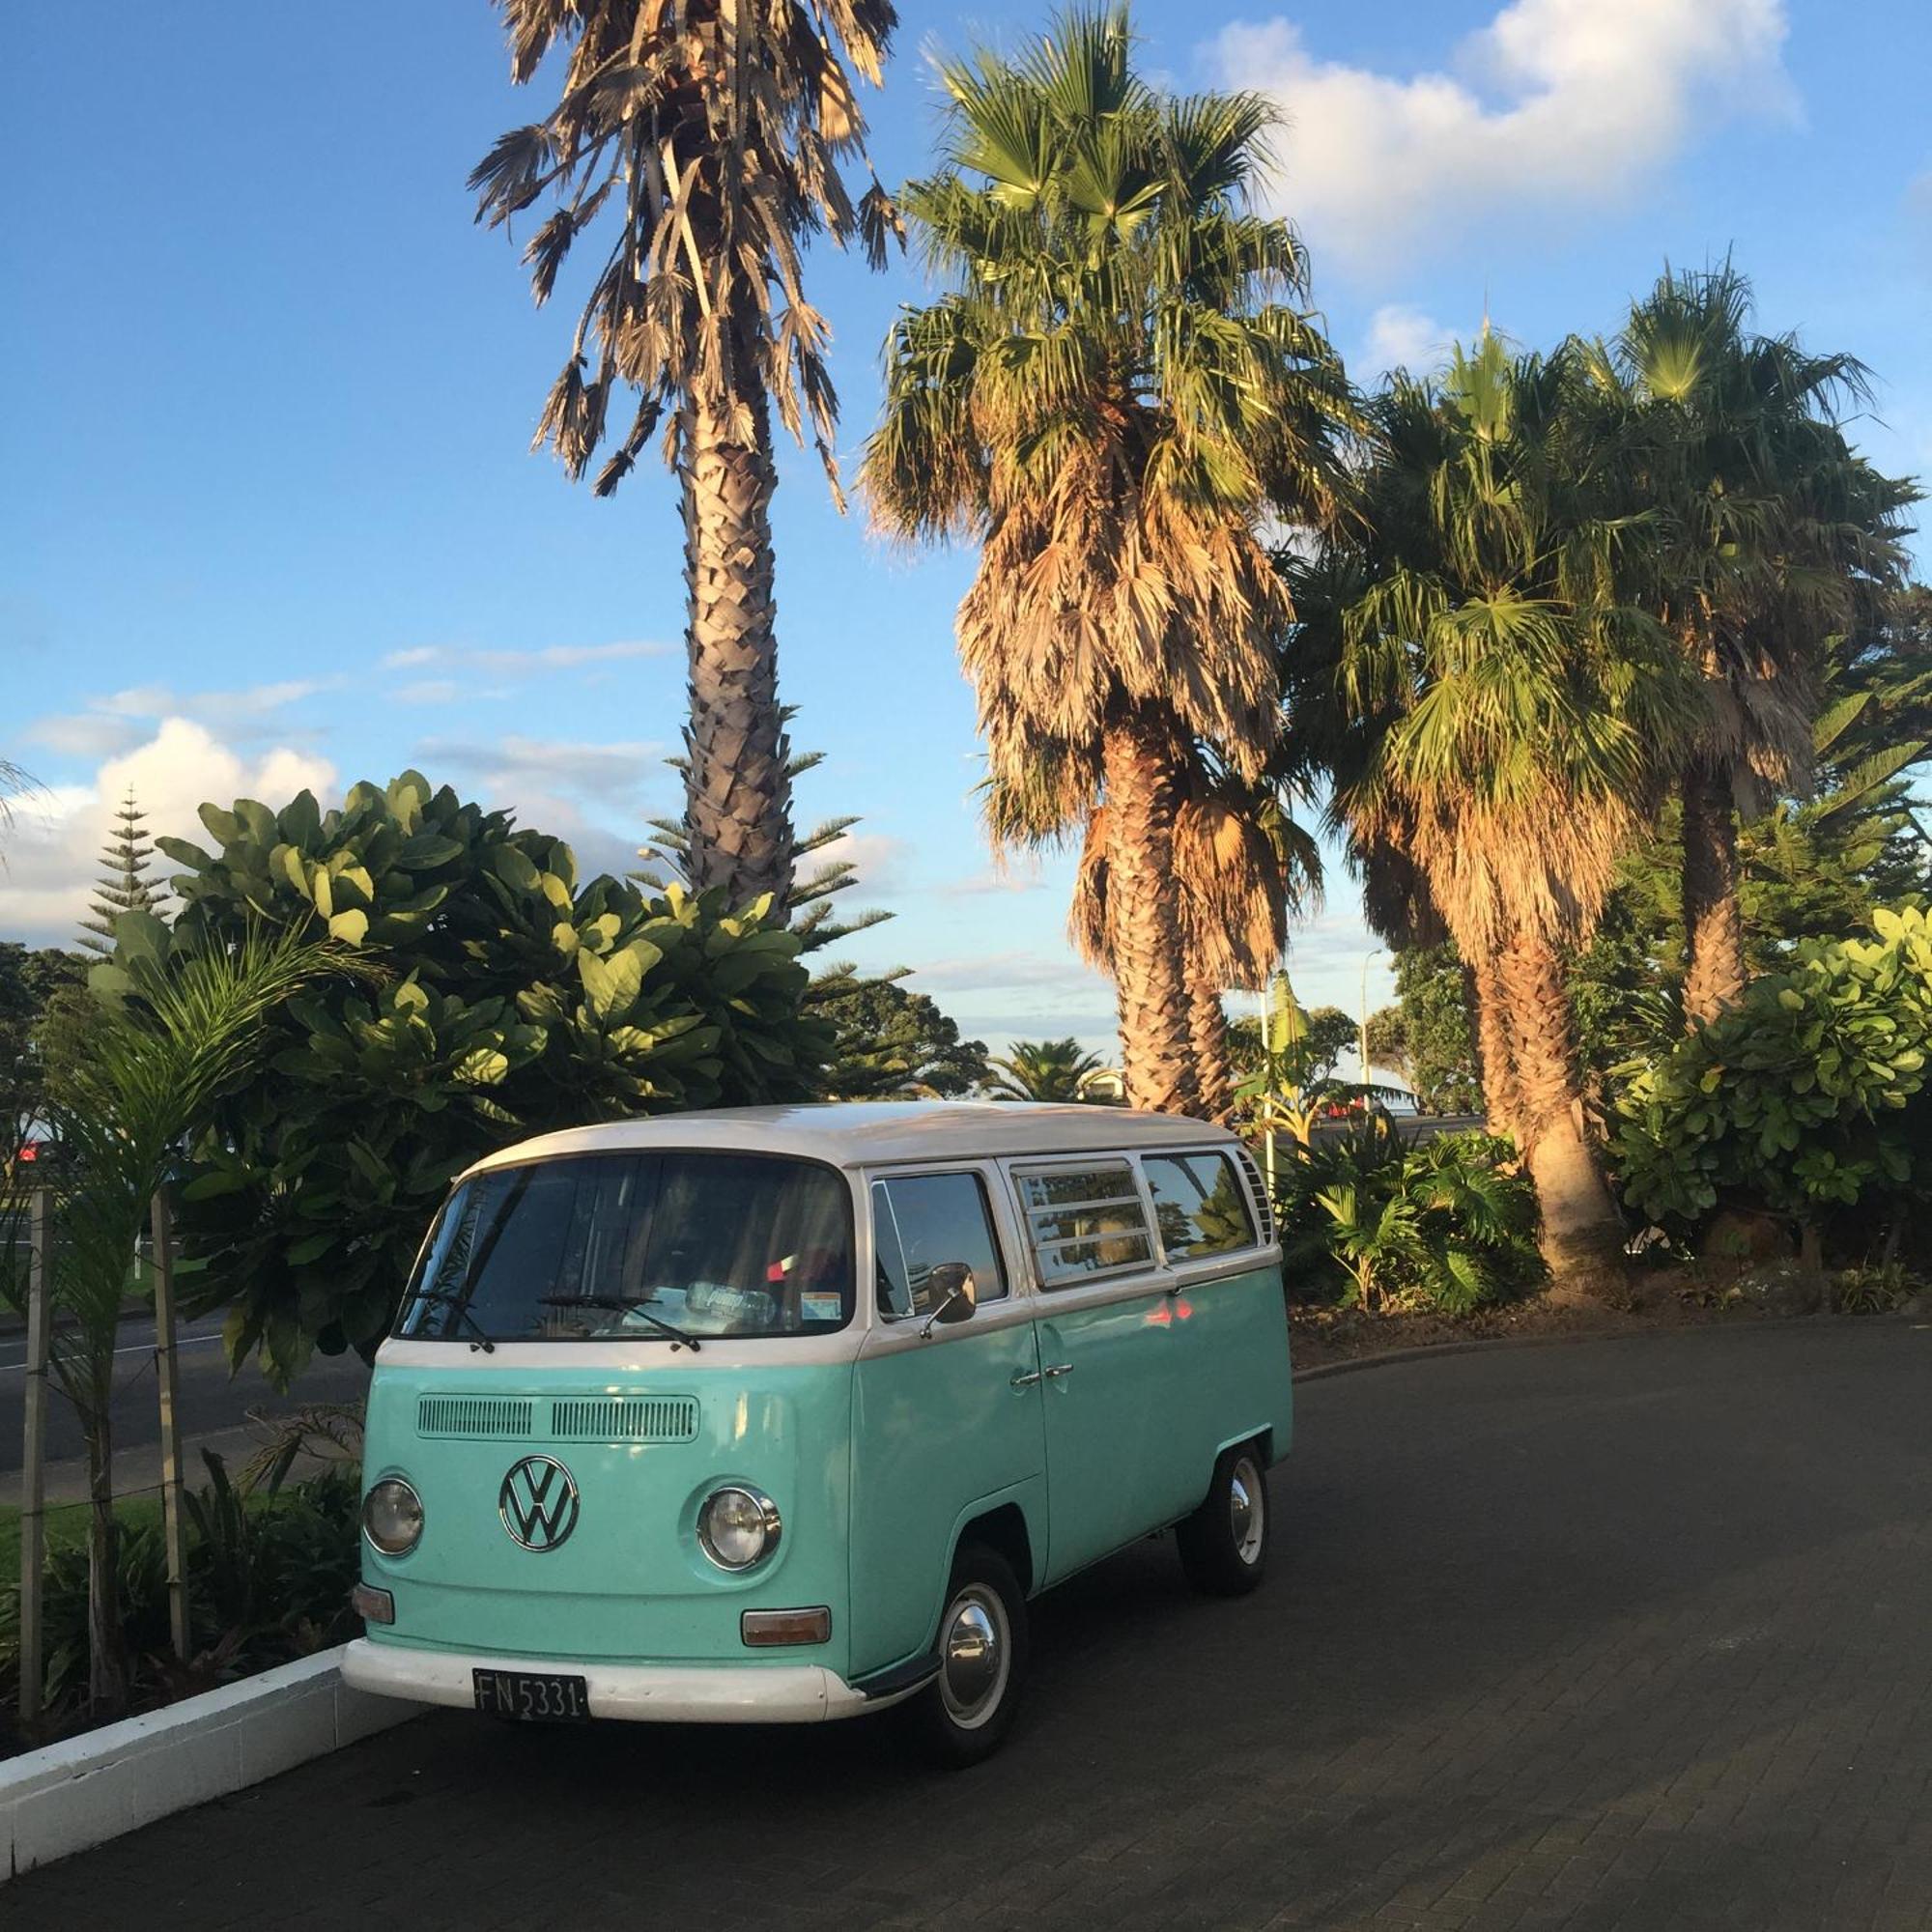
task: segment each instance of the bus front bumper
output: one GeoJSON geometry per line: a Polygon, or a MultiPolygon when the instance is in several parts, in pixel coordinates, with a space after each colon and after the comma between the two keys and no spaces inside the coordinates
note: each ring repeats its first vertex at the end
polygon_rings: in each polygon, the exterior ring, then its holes
{"type": "Polygon", "coordinates": [[[347,1645],[341,1668],[343,1681],[355,1690],[386,1697],[461,1708],[474,1708],[473,1673],[479,1669],[562,1674],[584,1678],[591,1717],[634,1721],[714,1723],[799,1723],[823,1721],[883,1709],[912,1692],[869,1696],[826,1667],[813,1664],[622,1664],[592,1661],[432,1651],[362,1638],[347,1645]]]}

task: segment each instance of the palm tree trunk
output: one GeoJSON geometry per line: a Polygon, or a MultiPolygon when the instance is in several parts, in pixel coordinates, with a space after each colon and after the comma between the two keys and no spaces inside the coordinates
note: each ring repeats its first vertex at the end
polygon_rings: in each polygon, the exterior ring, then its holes
{"type": "Polygon", "coordinates": [[[1110,838],[1108,893],[1127,1103],[1137,1109],[1200,1114],[1203,1100],[1196,1072],[1175,867],[1174,834],[1177,806],[1173,755],[1166,732],[1141,710],[1123,709],[1108,724],[1102,746],[1110,838]]]}
{"type": "Polygon", "coordinates": [[[1479,968],[1463,965],[1465,999],[1472,1018],[1479,1073],[1491,1132],[1523,1142],[1523,1100],[1508,1027],[1508,999],[1495,959],[1489,959],[1479,968]]]}
{"type": "Polygon", "coordinates": [[[1219,991],[1208,981],[1195,976],[1190,984],[1190,1036],[1203,1115],[1226,1125],[1232,1122],[1234,1086],[1229,1057],[1227,1020],[1219,991]]]}
{"type": "Polygon", "coordinates": [[[723,887],[734,908],[769,893],[782,905],[791,886],[794,857],[785,734],[777,691],[773,551],[769,512],[777,476],[770,450],[769,416],[761,384],[753,380],[742,385],[743,407],[736,420],[713,399],[695,399],[685,413],[679,462],[685,514],[690,721],[685,730],[687,870],[694,889],[723,887]]]}
{"type": "Polygon", "coordinates": [[[1683,781],[1683,897],[1687,964],[1683,1002],[1687,1023],[1708,1023],[1739,1000],[1747,980],[1738,868],[1737,831],[1727,776],[1716,761],[1701,757],[1689,768],[1683,781]]]}
{"type": "Polygon", "coordinates": [[[88,1622],[90,1711],[96,1718],[114,1718],[124,1713],[128,1698],[124,1627],[118,1562],[118,1524],[114,1509],[111,1468],[112,1428],[108,1390],[102,1387],[95,1413],[84,1418],[89,1480],[88,1553],[89,1557],[88,1622]]]}
{"type": "Polygon", "coordinates": [[[1520,1140],[1542,1206],[1544,1251],[1559,1289],[1612,1293],[1620,1276],[1621,1221],[1581,1128],[1581,1091],[1568,997],[1555,949],[1542,936],[1520,931],[1497,960],[1497,980],[1504,996],[1514,1069],[1520,1095],[1520,1140]]]}

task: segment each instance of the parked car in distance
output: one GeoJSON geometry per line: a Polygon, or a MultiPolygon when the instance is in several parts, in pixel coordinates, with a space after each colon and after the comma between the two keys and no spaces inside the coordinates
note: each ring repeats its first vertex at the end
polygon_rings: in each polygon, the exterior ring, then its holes
{"type": "Polygon", "coordinates": [[[366,1690],[537,1720],[810,1721],[902,1707],[943,1762],[969,1764],[995,1750],[1012,1719],[1026,1672],[1029,1599],[1130,1543],[1172,1526],[1189,1577],[1208,1592],[1245,1592],[1264,1577],[1271,1526],[1264,1472],[1290,1449],[1293,1401],[1279,1248],[1255,1165],[1232,1134],[1204,1122],[1079,1106],[920,1102],[729,1110],[569,1130],[497,1153],[459,1179],[429,1236],[371,1382],[364,1459],[362,1638],[349,1647],[343,1675],[366,1690]]]}

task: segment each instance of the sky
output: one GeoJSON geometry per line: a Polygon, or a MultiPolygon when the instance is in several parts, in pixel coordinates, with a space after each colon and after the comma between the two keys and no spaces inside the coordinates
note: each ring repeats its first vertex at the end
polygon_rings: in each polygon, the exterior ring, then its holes
{"type": "MultiPolygon", "coordinates": [[[[574,308],[534,310],[512,246],[473,223],[464,177],[498,132],[542,111],[534,90],[513,89],[498,20],[485,0],[339,0],[324,10],[174,0],[165,8],[35,8],[11,35],[0,109],[13,137],[16,186],[0,250],[0,751],[43,783],[0,852],[0,939],[70,941],[114,802],[131,781],[156,829],[192,837],[200,800],[339,793],[412,766],[575,844],[584,870],[628,868],[649,819],[678,810],[672,750],[683,711],[681,526],[669,476],[645,466],[600,502],[528,444],[545,390],[566,354],[574,308]]],[[[1357,379],[1432,364],[1485,319],[1525,346],[1607,329],[1665,263],[1702,267],[1731,251],[1757,286],[1760,326],[1860,355],[1878,375],[1877,404],[1853,436],[1891,472],[1932,476],[1932,127],[1922,111],[1932,11],[1918,0],[1319,0],[1289,9],[1142,0],[1143,66],[1172,85],[1265,88],[1286,118],[1271,198],[1308,244],[1317,307],[1357,379]]],[[[1112,996],[1064,938],[1070,860],[995,865],[975,813],[980,750],[952,636],[972,555],[893,549],[833,507],[812,456],[784,453],[776,510],[781,679],[796,744],[827,754],[798,789],[801,820],[860,815],[841,849],[891,920],[843,949],[867,969],[896,967],[988,1043],[1071,1033],[1111,1055],[1112,996]]],[[[1046,10],[990,0],[958,14],[905,0],[895,56],[867,106],[880,175],[895,183],[928,163],[937,109],[931,52],[1021,38],[1046,10]]],[[[913,261],[880,275],[824,246],[809,262],[810,290],[832,322],[847,472],[879,405],[879,348],[896,307],[926,293],[913,261]]],[[[1306,1004],[1380,1005],[1391,982],[1339,862],[1322,907],[1295,926],[1289,962],[1306,1004]]]]}

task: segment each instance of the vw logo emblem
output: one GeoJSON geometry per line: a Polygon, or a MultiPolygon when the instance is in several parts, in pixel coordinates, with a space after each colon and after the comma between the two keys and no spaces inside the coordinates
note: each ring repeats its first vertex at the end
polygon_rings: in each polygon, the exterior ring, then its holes
{"type": "Polygon", "coordinates": [[[569,1539],[576,1526],[580,1509],[579,1492],[569,1470],[559,1462],[548,1456],[530,1456],[514,1464],[504,1476],[498,1495],[499,1514],[508,1535],[523,1548],[539,1554],[555,1548],[569,1539]]]}

